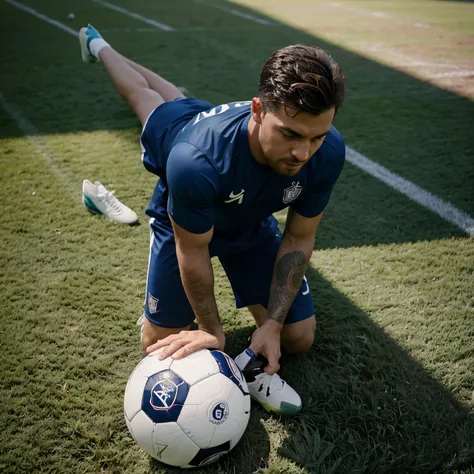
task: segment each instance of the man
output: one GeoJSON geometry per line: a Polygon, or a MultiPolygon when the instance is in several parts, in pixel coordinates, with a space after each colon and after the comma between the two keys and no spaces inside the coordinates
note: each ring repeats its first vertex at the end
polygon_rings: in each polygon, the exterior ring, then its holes
{"type": "Polygon", "coordinates": [[[159,357],[181,358],[201,348],[224,348],[225,340],[216,305],[211,257],[218,257],[230,281],[238,308],[247,306],[257,323],[249,349],[235,359],[246,377],[251,395],[267,409],[282,414],[296,414],[301,408],[301,398],[278,375],[281,346],[290,353],[303,353],[312,346],[316,326],[315,311],[304,273],[313,251],[315,233],[334,185],[342,169],[345,156],[344,142],[332,123],[336,112],[343,102],[345,79],[339,67],[327,53],[319,48],[302,45],[289,46],[274,53],[265,64],[261,73],[258,96],[250,102],[236,102],[217,106],[184,96],[176,87],[154,73],[120,55],[90,25],[80,31],[81,52],[85,62],[101,61],[119,93],[130,105],[142,123],[142,159],[146,170],[160,176],[147,212],[151,219],[151,239],[142,342],[145,353],[164,348],[159,357]],[[283,237],[272,214],[289,206],[283,237]],[[194,319],[199,329],[190,331],[194,319]],[[255,355],[265,356],[263,365],[255,355]]]}

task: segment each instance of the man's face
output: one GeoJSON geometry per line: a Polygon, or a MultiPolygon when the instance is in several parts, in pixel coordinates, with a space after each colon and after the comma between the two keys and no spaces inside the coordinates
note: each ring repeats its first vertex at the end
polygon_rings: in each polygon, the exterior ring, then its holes
{"type": "Polygon", "coordinates": [[[271,167],[275,173],[284,176],[294,176],[300,171],[302,167],[320,147],[329,131],[335,114],[334,107],[316,116],[305,112],[296,113],[294,109],[286,108],[288,115],[283,104],[276,111],[264,113],[258,98],[254,98],[252,104],[252,115],[255,121],[260,125],[259,129],[258,138],[263,154],[265,163],[271,167]],[[293,113],[297,114],[292,117],[293,113]]]}

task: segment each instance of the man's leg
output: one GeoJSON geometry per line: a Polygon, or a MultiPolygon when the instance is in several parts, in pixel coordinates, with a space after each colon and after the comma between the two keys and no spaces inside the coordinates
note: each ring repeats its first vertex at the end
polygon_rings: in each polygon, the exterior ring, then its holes
{"type": "Polygon", "coordinates": [[[98,56],[111,78],[118,92],[134,111],[142,124],[143,126],[150,113],[166,100],[156,91],[150,88],[146,79],[125,60],[125,58],[109,46],[101,49],[98,56]]]}
{"type": "Polygon", "coordinates": [[[144,354],[147,348],[158,341],[165,338],[170,335],[179,333],[182,331],[189,331],[191,326],[190,325],[182,328],[167,328],[155,325],[156,324],[151,323],[148,319],[144,318],[143,329],[141,341],[142,345],[142,350],[144,354]]]}
{"type": "MultiPolygon", "coordinates": [[[[286,352],[294,354],[307,352],[311,347],[314,341],[316,326],[316,321],[314,313],[310,318],[284,325],[281,332],[281,345],[286,352]]],[[[257,327],[260,327],[268,318],[268,312],[262,305],[253,305],[252,306],[248,306],[248,308],[255,320],[257,327]]]]}
{"type": "Polygon", "coordinates": [[[79,35],[83,59],[87,62],[100,60],[110,76],[118,92],[131,107],[134,111],[143,125],[151,112],[163,103],[183,96],[182,92],[173,85],[156,74],[121,55],[110,46],[90,24],[87,28],[82,28],[79,35]]]}
{"type": "Polygon", "coordinates": [[[150,250],[147,275],[142,337],[142,345],[143,353],[151,345],[168,336],[183,331],[189,331],[194,318],[194,314],[183,288],[181,279],[172,229],[165,225],[152,220],[150,234],[150,250]]]}
{"type": "Polygon", "coordinates": [[[149,88],[159,93],[166,102],[174,100],[178,98],[184,98],[185,96],[176,86],[157,74],[150,70],[138,64],[126,57],[122,56],[125,60],[133,69],[139,73],[144,77],[148,84],[149,88]]]}
{"type": "MultiPolygon", "coordinates": [[[[238,254],[219,258],[230,281],[238,307],[248,307],[254,316],[257,326],[262,325],[267,318],[267,312],[263,305],[267,304],[275,259],[280,245],[281,235],[277,230],[269,229],[260,239],[260,244],[238,254]]],[[[272,411],[284,415],[294,415],[300,411],[302,404],[301,399],[297,392],[279,377],[278,373],[270,375],[263,370],[267,362],[260,356],[255,357],[251,350],[247,349],[235,358],[235,362],[243,372],[252,398],[257,401],[268,411],[272,411]]],[[[282,331],[281,340],[284,347],[292,347],[294,352],[307,350],[313,341],[307,334],[315,333],[309,322],[296,324],[296,330],[287,324],[282,331]],[[294,341],[299,341],[297,346],[294,341]]],[[[298,314],[304,319],[311,320],[311,316],[314,312],[309,295],[309,301],[303,301],[306,305],[298,314]]],[[[304,290],[302,295],[305,299],[307,294],[304,290]]]]}

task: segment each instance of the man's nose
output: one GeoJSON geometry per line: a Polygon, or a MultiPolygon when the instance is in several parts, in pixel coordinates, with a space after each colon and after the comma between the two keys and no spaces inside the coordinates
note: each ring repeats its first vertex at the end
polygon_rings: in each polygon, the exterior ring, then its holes
{"type": "Polygon", "coordinates": [[[310,143],[306,141],[302,141],[295,145],[292,150],[292,156],[299,162],[303,163],[307,161],[308,161],[310,153],[310,143]]]}

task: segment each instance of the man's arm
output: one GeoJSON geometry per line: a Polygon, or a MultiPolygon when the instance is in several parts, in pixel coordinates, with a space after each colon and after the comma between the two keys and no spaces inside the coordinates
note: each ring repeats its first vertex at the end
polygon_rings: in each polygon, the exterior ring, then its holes
{"type": "Polygon", "coordinates": [[[173,334],[159,341],[147,348],[147,354],[163,347],[165,348],[158,356],[162,360],[172,355],[175,360],[180,359],[197,350],[205,348],[224,350],[225,336],[220,322],[213,288],[214,284],[214,279],[208,247],[213,233],[213,228],[203,234],[195,234],[187,231],[177,224],[170,216],[174,231],[179,268],[184,289],[198,322],[199,330],[187,331],[182,331],[178,334],[173,334]]]}
{"type": "Polygon", "coordinates": [[[276,259],[271,285],[268,309],[268,318],[253,334],[250,348],[256,353],[260,353],[266,356],[268,364],[265,369],[270,375],[278,371],[279,367],[280,349],[280,335],[282,327],[290,307],[298,292],[308,263],[312,254],[315,232],[322,217],[322,213],[315,217],[306,218],[297,213],[294,209],[289,208],[286,226],[276,259]]]}
{"type": "Polygon", "coordinates": [[[170,335],[147,348],[148,353],[167,346],[159,356],[163,358],[173,355],[174,359],[179,359],[200,348],[224,348],[225,339],[219,318],[213,288],[214,280],[208,247],[213,234],[214,201],[219,192],[220,178],[213,165],[199,149],[186,142],[181,142],[174,146],[169,155],[166,169],[169,194],[167,205],[167,211],[173,227],[176,245],[176,250],[181,278],[185,292],[199,325],[199,331],[182,331],[178,334],[170,335]]]}
{"type": "Polygon", "coordinates": [[[311,257],[314,245],[314,239],[317,228],[322,217],[322,213],[315,217],[311,218],[306,218],[300,215],[290,207],[288,213],[286,226],[276,259],[272,280],[268,309],[268,315],[269,321],[274,321],[282,325],[291,306],[300,288],[305,272],[306,268],[311,257]]]}
{"type": "Polygon", "coordinates": [[[176,249],[181,277],[184,289],[195,315],[200,329],[209,333],[219,336],[223,335],[223,332],[218,313],[214,291],[214,278],[208,246],[211,240],[213,233],[213,228],[202,234],[194,234],[187,231],[174,222],[170,216],[173,227],[176,243],[176,249]]]}

